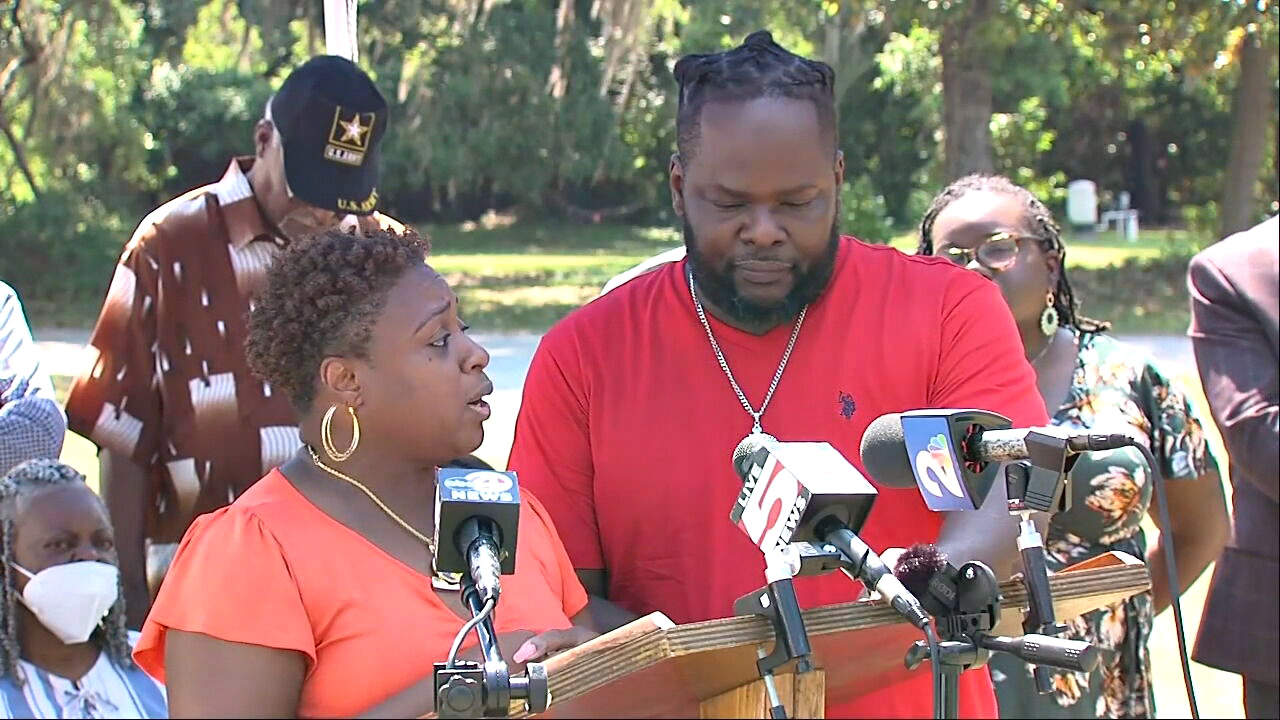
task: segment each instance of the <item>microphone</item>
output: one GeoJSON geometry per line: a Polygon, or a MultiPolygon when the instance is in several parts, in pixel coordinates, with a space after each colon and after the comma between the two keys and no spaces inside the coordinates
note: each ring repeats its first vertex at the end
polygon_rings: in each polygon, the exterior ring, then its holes
{"type": "MultiPolygon", "coordinates": [[[[965,567],[973,566],[977,572],[964,573],[948,563],[946,555],[936,546],[929,544],[916,544],[907,549],[899,559],[897,573],[904,586],[914,591],[923,606],[930,614],[940,618],[960,614],[989,614],[988,628],[994,626],[999,614],[998,588],[990,571],[979,563],[968,563],[965,567]]],[[[1089,672],[1098,665],[1100,657],[1098,650],[1090,643],[1031,633],[1015,638],[992,635],[980,630],[969,634],[976,646],[989,651],[1005,652],[1037,667],[1050,666],[1080,672],[1089,672]]]]}
{"type": "Polygon", "coordinates": [[[520,501],[516,475],[497,471],[442,468],[438,474],[436,492],[436,516],[434,569],[438,572],[468,573],[482,604],[491,600],[496,603],[501,592],[500,575],[514,574],[520,501]]]}
{"type": "Polygon", "coordinates": [[[754,449],[735,458],[735,470],[745,483],[729,518],[744,531],[756,546],[768,554],[793,542],[809,542],[819,545],[829,545],[840,551],[847,566],[840,569],[877,592],[915,626],[924,629],[930,622],[918,601],[906,590],[881,559],[854,531],[862,527],[877,495],[874,486],[830,444],[825,442],[759,442],[754,449]]]}
{"type": "Polygon", "coordinates": [[[1009,420],[1001,415],[981,410],[926,409],[881,416],[869,425],[860,445],[863,464],[878,483],[895,488],[918,486],[929,508],[935,511],[973,510],[979,507],[989,491],[1000,462],[1028,460],[1032,470],[1031,485],[1038,486],[1051,476],[1055,481],[1069,470],[1076,454],[1089,451],[1117,449],[1129,445],[1132,440],[1125,434],[1079,433],[1059,427],[1011,428],[1009,420]]]}

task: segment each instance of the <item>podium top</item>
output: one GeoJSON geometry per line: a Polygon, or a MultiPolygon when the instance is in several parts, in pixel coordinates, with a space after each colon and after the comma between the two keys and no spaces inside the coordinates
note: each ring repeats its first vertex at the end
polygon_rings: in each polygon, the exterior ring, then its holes
{"type": "MultiPolygon", "coordinates": [[[[756,616],[735,617],[678,625],[656,612],[546,661],[552,698],[550,714],[555,717],[698,717],[700,702],[758,679],[756,646],[773,647],[772,629],[764,618],[756,616]]],[[[816,665],[825,670],[828,702],[839,702],[905,679],[904,653],[922,635],[883,601],[865,601],[814,608],[803,613],[816,665]]],[[[1149,572],[1143,563],[1124,553],[1108,553],[1067,569],[1050,577],[1056,615],[1063,620],[1122,600],[1150,588],[1149,572]]],[[[1021,611],[1027,607],[1027,593],[1019,580],[1001,582],[1002,614],[996,634],[1021,635],[1021,611]]]]}

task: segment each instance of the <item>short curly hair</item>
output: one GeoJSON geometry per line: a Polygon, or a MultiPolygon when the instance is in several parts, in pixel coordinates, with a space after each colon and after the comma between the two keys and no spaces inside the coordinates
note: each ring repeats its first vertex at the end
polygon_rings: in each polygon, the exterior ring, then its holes
{"type": "Polygon", "coordinates": [[[265,287],[257,297],[249,316],[246,352],[250,369],[273,387],[285,392],[299,413],[308,412],[314,399],[320,363],[327,356],[367,357],[371,327],[390,290],[409,268],[424,263],[430,251],[429,242],[409,229],[402,234],[386,230],[358,231],[332,229],[293,244],[273,263],[265,287]]]}

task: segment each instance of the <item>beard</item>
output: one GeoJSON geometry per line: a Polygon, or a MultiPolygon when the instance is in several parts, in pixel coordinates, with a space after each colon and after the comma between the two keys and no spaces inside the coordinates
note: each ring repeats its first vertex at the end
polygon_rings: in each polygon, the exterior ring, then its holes
{"type": "MultiPolygon", "coordinates": [[[[748,327],[769,329],[795,318],[803,307],[817,300],[825,290],[832,276],[840,238],[837,220],[833,218],[828,241],[821,256],[802,269],[798,267],[794,270],[793,285],[784,298],[778,302],[765,304],[752,301],[741,296],[733,277],[732,270],[723,263],[718,268],[699,250],[694,231],[686,217],[683,222],[683,233],[689,266],[703,300],[725,313],[734,323],[748,327]]],[[[834,217],[839,218],[839,206],[834,217]]]]}

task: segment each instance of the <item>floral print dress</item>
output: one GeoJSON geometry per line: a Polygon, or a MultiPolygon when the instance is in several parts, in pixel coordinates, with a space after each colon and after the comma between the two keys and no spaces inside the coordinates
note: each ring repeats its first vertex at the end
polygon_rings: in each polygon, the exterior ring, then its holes
{"type": "MultiPolygon", "coordinates": [[[[1187,397],[1154,364],[1145,351],[1103,335],[1078,333],[1079,355],[1068,398],[1052,417],[1052,424],[1073,429],[1130,433],[1149,447],[1165,480],[1192,479],[1217,466],[1187,397]]],[[[995,653],[989,662],[1002,718],[1128,718],[1155,717],[1148,642],[1154,618],[1150,592],[1076,618],[1058,620],[1068,626],[1063,636],[1094,643],[1103,657],[1093,673],[1055,671],[1051,694],[1037,695],[1030,667],[1010,656],[995,653]]],[[[1071,508],[1052,517],[1045,543],[1049,571],[1056,571],[1108,551],[1121,551],[1145,560],[1148,548],[1141,522],[1152,500],[1152,481],[1146,463],[1135,449],[1082,454],[1070,472],[1071,508]]]]}

